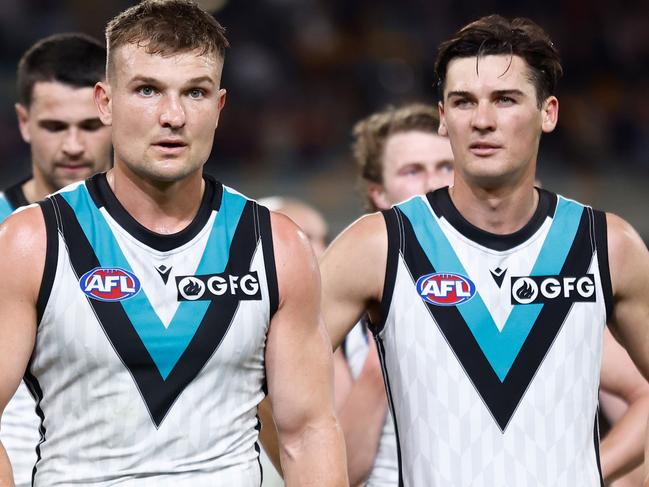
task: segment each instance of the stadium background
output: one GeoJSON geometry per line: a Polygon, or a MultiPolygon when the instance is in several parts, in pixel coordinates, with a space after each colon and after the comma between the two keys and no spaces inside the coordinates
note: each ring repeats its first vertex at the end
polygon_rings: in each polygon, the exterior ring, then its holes
{"type": "MultiPolygon", "coordinates": [[[[478,2],[445,0],[203,0],[227,29],[232,46],[227,55],[223,83],[229,93],[207,169],[222,181],[255,198],[277,193],[305,198],[324,211],[334,235],[361,212],[362,200],[356,193],[355,173],[349,150],[351,127],[356,120],[386,105],[418,100],[434,103],[433,64],[438,43],[467,22],[488,13],[530,16],[548,31],[561,52],[565,74],[559,85],[560,119],[558,130],[542,140],[538,174],[547,188],[620,214],[649,239],[649,220],[646,216],[649,200],[649,10],[646,0],[544,0],[489,0],[478,2]]],[[[105,21],[135,2],[120,0],[92,1],[84,0],[3,0],[0,6],[0,66],[0,185],[4,187],[29,173],[29,152],[18,132],[13,106],[16,100],[15,71],[19,57],[37,39],[60,31],[82,31],[101,38],[105,21]]]]}

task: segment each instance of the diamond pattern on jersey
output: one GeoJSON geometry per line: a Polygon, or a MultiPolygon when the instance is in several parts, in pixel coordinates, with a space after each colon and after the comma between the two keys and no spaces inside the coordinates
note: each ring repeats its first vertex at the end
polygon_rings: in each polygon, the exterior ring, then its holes
{"type": "MultiPolygon", "coordinates": [[[[540,304],[521,306],[514,306],[502,331],[498,329],[478,290],[476,295],[468,301],[456,306],[500,380],[504,380],[539,314],[544,305],[540,304]]],[[[439,272],[468,275],[436,220],[430,217],[430,210],[421,198],[414,198],[398,207],[409,219],[419,242],[434,268],[439,272]]],[[[531,273],[535,276],[556,275],[564,264],[566,256],[573,242],[584,207],[562,198],[559,202],[548,234],[531,273]]]]}
{"type": "MultiPolygon", "coordinates": [[[[157,428],[177,397],[198,373],[218,347],[229,327],[238,306],[238,300],[227,294],[217,301],[181,301],[169,326],[165,327],[149,302],[144,288],[131,298],[115,302],[103,302],[92,299],[88,300],[116,351],[132,374],[157,428]]],[[[57,194],[52,198],[59,212],[60,228],[67,245],[72,264],[78,277],[95,267],[120,267],[130,272],[131,268],[110,228],[83,184],[75,190],[57,194]]],[[[254,229],[253,204],[241,196],[229,192],[224,189],[221,203],[196,274],[208,274],[247,271],[257,244],[254,229]],[[236,249],[234,256],[230,255],[230,248],[236,249]]]]}
{"type": "MultiPolygon", "coordinates": [[[[443,307],[425,303],[451,348],[502,431],[505,429],[570,310],[570,303],[562,301],[543,304],[515,305],[502,331],[498,330],[478,291],[471,300],[453,307],[443,307]]],[[[584,206],[562,199],[558,205],[549,231],[531,274],[536,275],[558,274],[577,275],[587,272],[595,251],[590,236],[590,212],[584,211],[584,206]]],[[[462,274],[468,276],[448,241],[425,203],[417,197],[397,207],[407,239],[405,258],[413,278],[435,272],[462,274]]]]}

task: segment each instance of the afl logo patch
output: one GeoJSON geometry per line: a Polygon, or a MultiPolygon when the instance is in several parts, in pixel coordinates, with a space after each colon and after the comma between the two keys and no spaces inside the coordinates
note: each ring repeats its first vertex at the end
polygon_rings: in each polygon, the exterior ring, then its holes
{"type": "Polygon", "coordinates": [[[81,290],[89,297],[96,300],[112,302],[127,299],[135,295],[140,291],[141,285],[137,277],[132,273],[120,268],[101,268],[97,267],[86,273],[81,277],[79,282],[81,290]]]}
{"type": "Polygon", "coordinates": [[[476,292],[475,284],[467,277],[458,274],[450,273],[435,273],[422,276],[417,281],[416,285],[418,293],[426,302],[439,306],[455,306],[466,302],[472,298],[476,292]]]}

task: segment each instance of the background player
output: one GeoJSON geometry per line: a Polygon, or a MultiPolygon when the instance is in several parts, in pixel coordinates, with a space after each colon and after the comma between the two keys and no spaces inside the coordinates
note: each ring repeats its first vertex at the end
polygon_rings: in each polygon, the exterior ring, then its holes
{"type": "MultiPolygon", "coordinates": [[[[70,33],[51,36],[38,42],[25,52],[18,65],[18,87],[19,100],[15,107],[22,137],[31,147],[31,177],[0,192],[0,223],[15,209],[35,202],[75,181],[84,179],[96,172],[110,168],[110,127],[103,126],[93,99],[93,86],[103,80],[105,72],[106,50],[100,42],[83,34],[70,33]]],[[[13,466],[15,483],[19,486],[30,485],[33,466],[36,460],[36,445],[40,437],[38,430],[39,420],[34,410],[36,404],[22,381],[15,395],[3,412],[0,437],[13,466]]]]}
{"type": "MultiPolygon", "coordinates": [[[[353,155],[359,170],[366,207],[369,211],[384,210],[410,197],[453,184],[453,156],[448,139],[438,135],[439,118],[436,107],[415,103],[385,109],[358,122],[353,129],[353,155]]],[[[352,330],[334,356],[336,384],[336,401],[339,419],[345,433],[350,485],[398,485],[398,464],[393,422],[387,410],[387,401],[378,357],[373,340],[368,339],[368,331],[363,321],[352,330]]]]}
{"type": "Polygon", "coordinates": [[[613,215],[601,213],[534,187],[540,134],[553,131],[558,119],[558,101],[553,93],[561,71],[558,55],[547,35],[532,21],[490,16],[468,25],[440,47],[436,68],[442,96],[440,134],[450,136],[456,170],[453,187],[411,199],[389,212],[364,217],[343,233],[331,246],[322,262],[325,319],[335,346],[365,310],[369,311],[378,343],[397,432],[401,479],[405,485],[601,485],[595,416],[603,328],[606,318],[643,372],[649,372],[649,344],[644,330],[649,320],[649,253],[639,237],[627,223],[613,215]],[[549,292],[549,286],[558,281],[561,293],[549,292]],[[582,290],[569,289],[576,279],[581,279],[582,290]]]}
{"type": "MultiPolygon", "coordinates": [[[[145,1],[115,17],[108,25],[107,80],[94,88],[102,122],[112,127],[114,168],[10,216],[0,230],[1,273],[8,277],[0,283],[0,405],[4,406],[25,371],[38,394],[44,435],[35,472],[35,486],[62,483],[105,485],[117,482],[127,485],[259,485],[256,412],[266,381],[278,428],[283,469],[288,485],[346,485],[344,445],[334,414],[331,381],[331,353],[319,313],[320,292],[317,265],[305,238],[288,218],[271,213],[202,173],[226,97],[220,83],[226,39],[221,25],[190,1],[145,1]]],[[[0,480],[10,483],[10,467],[2,456],[0,480]]]]}

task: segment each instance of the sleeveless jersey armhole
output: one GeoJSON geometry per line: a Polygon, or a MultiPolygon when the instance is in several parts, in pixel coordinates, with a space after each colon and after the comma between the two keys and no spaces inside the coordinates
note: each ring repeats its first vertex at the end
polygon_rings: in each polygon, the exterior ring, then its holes
{"type": "Polygon", "coordinates": [[[593,210],[594,218],[594,228],[595,246],[598,260],[598,264],[604,296],[604,300],[607,314],[607,320],[610,318],[613,306],[613,297],[608,254],[607,226],[606,215],[604,211],[593,210]]]}
{"type": "Polygon", "coordinates": [[[401,216],[397,208],[381,211],[386,225],[388,243],[387,248],[387,255],[383,293],[379,307],[381,317],[379,323],[375,324],[370,324],[369,329],[376,335],[380,333],[385,326],[389,311],[395,286],[399,255],[402,250],[403,236],[403,232],[401,216]]]}
{"type": "Polygon", "coordinates": [[[266,271],[269,296],[270,311],[269,320],[273,317],[278,308],[279,302],[279,297],[278,284],[274,254],[274,249],[272,237],[272,229],[270,219],[270,211],[265,207],[258,205],[255,201],[254,206],[254,213],[256,218],[260,233],[264,258],[264,263],[266,271]]]}
{"type": "Polygon", "coordinates": [[[38,203],[42,211],[44,219],[46,232],[46,252],[44,269],[38,296],[37,301],[37,326],[40,324],[51,293],[56,272],[58,257],[58,248],[59,244],[58,233],[60,218],[53,199],[47,198],[38,203]]]}

